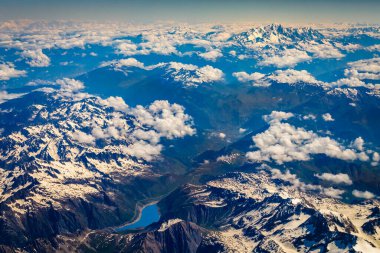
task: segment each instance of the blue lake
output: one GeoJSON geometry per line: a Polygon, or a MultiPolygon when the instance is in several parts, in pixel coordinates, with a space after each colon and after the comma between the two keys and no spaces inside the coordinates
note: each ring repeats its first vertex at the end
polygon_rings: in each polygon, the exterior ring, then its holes
{"type": "Polygon", "coordinates": [[[143,208],[140,215],[139,219],[134,222],[116,229],[118,231],[132,230],[134,229],[146,227],[154,222],[156,222],[160,219],[160,215],[157,204],[155,202],[154,204],[148,205],[143,208]]]}

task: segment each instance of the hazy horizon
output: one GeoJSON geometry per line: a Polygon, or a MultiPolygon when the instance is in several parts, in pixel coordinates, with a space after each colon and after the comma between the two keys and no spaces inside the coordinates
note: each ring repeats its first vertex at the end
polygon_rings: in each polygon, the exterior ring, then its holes
{"type": "Polygon", "coordinates": [[[64,19],[137,22],[148,23],[158,21],[173,21],[194,23],[205,22],[247,22],[270,23],[333,23],[337,22],[362,23],[380,23],[380,1],[367,0],[359,1],[350,0],[346,1],[335,0],[309,1],[293,0],[283,1],[279,0],[255,1],[240,0],[234,1],[218,1],[214,0],[202,1],[198,0],[192,1],[180,1],[166,0],[162,1],[144,0],[137,1],[133,0],[122,1],[118,0],[85,0],[80,2],[71,0],[62,1],[30,0],[0,0],[0,20],[21,19],[42,19],[51,20],[64,19]]]}

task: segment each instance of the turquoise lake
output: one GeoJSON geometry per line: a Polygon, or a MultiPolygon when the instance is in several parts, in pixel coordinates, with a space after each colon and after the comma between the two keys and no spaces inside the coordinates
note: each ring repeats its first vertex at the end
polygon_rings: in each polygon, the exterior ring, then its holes
{"type": "Polygon", "coordinates": [[[132,223],[125,226],[120,227],[115,230],[119,231],[132,230],[134,229],[143,228],[153,223],[158,221],[160,219],[160,215],[158,207],[156,203],[153,204],[149,205],[148,205],[143,208],[140,215],[139,219],[132,223]]]}

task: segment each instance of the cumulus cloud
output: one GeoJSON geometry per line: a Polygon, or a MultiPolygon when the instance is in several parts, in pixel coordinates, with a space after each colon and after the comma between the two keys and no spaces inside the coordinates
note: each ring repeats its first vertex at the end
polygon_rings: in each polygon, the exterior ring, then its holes
{"type": "Polygon", "coordinates": [[[16,70],[13,64],[9,62],[5,63],[0,63],[0,81],[6,81],[12,78],[16,78],[18,77],[25,76],[26,75],[26,71],[20,70],[16,70]]]}
{"type": "Polygon", "coordinates": [[[354,190],[352,192],[353,196],[358,197],[356,198],[372,199],[376,197],[374,194],[368,191],[364,191],[354,190]]]}
{"type": "Polygon", "coordinates": [[[323,120],[326,121],[331,121],[329,122],[333,121],[334,121],[334,120],[331,114],[330,113],[326,113],[322,115],[323,120]]]}
{"type": "Polygon", "coordinates": [[[345,147],[329,137],[320,137],[315,133],[299,127],[295,127],[287,123],[281,122],[284,119],[281,115],[287,115],[282,113],[276,112],[280,116],[276,117],[270,116],[264,116],[270,125],[267,130],[252,137],[255,147],[259,150],[248,152],[246,155],[247,159],[254,162],[273,161],[278,164],[282,164],[286,162],[297,161],[305,161],[310,160],[312,155],[319,154],[323,154],[329,157],[351,161],[355,160],[368,161],[369,157],[365,152],[345,147]]]}
{"type": "Polygon", "coordinates": [[[143,63],[139,61],[134,58],[126,58],[128,59],[123,59],[119,60],[115,63],[115,67],[119,68],[124,67],[131,67],[144,68],[144,64],[143,63]]]}
{"type": "Polygon", "coordinates": [[[353,52],[355,51],[363,48],[362,46],[358,44],[354,44],[350,43],[345,44],[337,42],[336,43],[335,41],[334,46],[342,50],[349,52],[353,52]]]}
{"type": "Polygon", "coordinates": [[[375,51],[380,52],[380,44],[378,44],[364,48],[367,50],[373,52],[375,51]]]}
{"type": "MultiPolygon", "coordinates": [[[[85,116],[86,120],[76,128],[70,131],[67,135],[72,141],[84,145],[97,146],[96,140],[102,140],[100,142],[108,148],[112,145],[112,151],[116,145],[123,154],[147,161],[151,161],[159,156],[164,146],[159,142],[164,138],[169,139],[182,138],[188,135],[194,135],[196,131],[193,127],[192,119],[185,111],[184,107],[177,104],[170,104],[168,101],[158,100],[146,107],[139,105],[133,108],[129,107],[121,97],[111,97],[104,99],[95,96],[86,98],[92,102],[99,105],[98,110],[99,114],[81,114],[77,115],[77,110],[72,111],[74,120],[85,116]]],[[[89,107],[91,113],[93,109],[89,107]]],[[[82,108],[86,111],[88,108],[82,108]]]]}
{"type": "Polygon", "coordinates": [[[349,77],[355,77],[361,80],[365,79],[378,80],[380,79],[380,58],[373,58],[371,59],[361,60],[349,63],[348,62],[348,66],[351,68],[346,70],[345,71],[345,75],[349,77]]]}
{"type": "Polygon", "coordinates": [[[323,173],[321,174],[315,174],[316,177],[324,181],[325,181],[337,184],[341,184],[352,185],[353,182],[352,181],[349,176],[349,175],[341,173],[335,174],[327,173],[323,173]]]}
{"type": "Polygon", "coordinates": [[[210,36],[210,39],[213,41],[217,41],[217,42],[229,40],[228,39],[233,35],[227,32],[217,32],[219,33],[215,33],[210,36]]]}
{"type": "Polygon", "coordinates": [[[200,53],[199,56],[207,60],[211,61],[215,61],[219,58],[223,56],[223,55],[220,50],[212,50],[204,53],[200,53]]]}
{"type": "Polygon", "coordinates": [[[9,93],[6,91],[0,91],[0,104],[12,99],[14,99],[22,96],[26,94],[24,93],[9,93]]]}
{"type": "Polygon", "coordinates": [[[304,51],[303,51],[295,49],[287,49],[274,54],[264,55],[262,60],[260,61],[259,65],[265,66],[269,66],[272,65],[280,68],[287,67],[292,67],[298,64],[298,63],[307,61],[313,59],[304,51]]]}
{"type": "Polygon", "coordinates": [[[256,72],[249,74],[246,72],[234,72],[233,75],[239,82],[247,83],[251,83],[253,85],[251,86],[261,87],[265,87],[270,86],[270,83],[265,79],[266,75],[258,72],[256,72]]]}
{"type": "Polygon", "coordinates": [[[356,138],[352,144],[352,146],[358,150],[363,151],[364,149],[364,141],[362,137],[357,137],[359,138],[356,138]]]}
{"type": "Polygon", "coordinates": [[[372,83],[374,81],[380,80],[380,58],[373,58],[371,59],[361,60],[353,62],[347,64],[348,68],[344,72],[345,77],[338,80],[329,84],[333,86],[342,87],[340,86],[357,87],[365,87],[371,89],[380,89],[380,84],[372,83]],[[373,80],[369,83],[368,80],[373,80]]]}
{"type": "Polygon", "coordinates": [[[248,130],[244,128],[239,128],[239,133],[241,134],[246,132],[248,130]]]}
{"type": "Polygon", "coordinates": [[[95,137],[94,137],[91,135],[85,133],[81,131],[76,131],[72,133],[71,134],[71,138],[76,141],[82,144],[93,145],[95,144],[95,137]]]}
{"type": "Polygon", "coordinates": [[[62,79],[56,80],[56,82],[59,86],[60,85],[62,91],[69,92],[73,92],[81,90],[84,88],[84,84],[81,81],[69,78],[64,78],[62,79]]]}
{"type": "Polygon", "coordinates": [[[331,44],[327,42],[322,43],[318,43],[314,41],[313,41],[305,43],[301,42],[300,45],[304,50],[313,54],[313,57],[324,59],[335,58],[341,58],[345,56],[335,47],[331,44]]]}
{"type": "Polygon", "coordinates": [[[263,118],[267,123],[275,123],[279,122],[283,120],[286,120],[294,116],[294,114],[293,113],[278,111],[272,111],[271,114],[267,115],[264,115],[263,118]]]}
{"type": "Polygon", "coordinates": [[[126,113],[134,119],[137,129],[133,128],[129,130],[129,122],[122,118],[122,114],[113,116],[107,126],[99,125],[94,121],[93,124],[92,135],[98,139],[108,139],[106,138],[122,139],[127,137],[132,139],[132,141],[139,141],[141,140],[149,142],[151,144],[157,144],[162,137],[169,139],[181,138],[187,135],[195,135],[195,130],[192,126],[192,120],[190,116],[184,112],[184,107],[177,104],[170,104],[168,101],[160,100],[155,101],[147,107],[139,105],[134,108],[130,108],[121,97],[110,97],[106,99],[97,98],[97,101],[103,106],[112,108],[116,111],[126,113]]]}
{"type": "Polygon", "coordinates": [[[138,121],[145,125],[153,127],[160,135],[169,139],[177,138],[195,134],[195,130],[191,126],[191,120],[190,116],[184,113],[184,108],[177,104],[171,104],[167,101],[162,100],[158,100],[153,103],[147,108],[141,107],[143,106],[138,106],[132,110],[133,113],[138,121]]]}
{"type": "Polygon", "coordinates": [[[271,81],[274,81],[278,83],[295,84],[299,83],[314,84],[323,84],[323,82],[316,80],[315,77],[305,70],[300,70],[300,71],[292,69],[288,69],[286,70],[278,70],[269,75],[261,74],[263,73],[256,72],[249,74],[245,72],[234,72],[233,75],[236,78],[241,82],[250,82],[254,86],[259,86],[266,87],[271,85],[271,81]]]}
{"type": "Polygon", "coordinates": [[[164,55],[179,54],[175,46],[178,42],[170,38],[169,34],[161,34],[163,33],[154,34],[151,32],[143,32],[142,34],[144,41],[140,43],[135,43],[129,40],[122,40],[117,46],[117,52],[124,55],[128,56],[137,55],[147,55],[153,53],[164,55]]]}
{"type": "Polygon", "coordinates": [[[334,82],[330,83],[330,85],[338,87],[346,87],[344,86],[351,87],[368,87],[373,88],[373,85],[368,85],[363,81],[356,77],[350,77],[348,78],[342,78],[334,82]]]}
{"type": "Polygon", "coordinates": [[[312,114],[307,114],[309,115],[304,115],[302,118],[305,120],[316,120],[316,116],[312,114]]]}
{"type": "Polygon", "coordinates": [[[114,108],[114,109],[120,111],[125,112],[127,111],[129,107],[125,102],[123,98],[116,96],[111,96],[105,99],[100,99],[99,97],[98,101],[101,105],[114,108]]]}
{"type": "Polygon", "coordinates": [[[152,52],[154,53],[163,55],[178,54],[178,52],[176,48],[176,44],[179,44],[179,38],[173,37],[175,38],[171,37],[168,33],[160,33],[154,34],[150,31],[146,32],[143,32],[142,34],[144,38],[144,42],[140,43],[139,46],[140,47],[142,52],[146,54],[150,54],[152,52]]]}
{"type": "Polygon", "coordinates": [[[119,44],[118,44],[117,48],[119,53],[123,54],[127,56],[129,56],[134,55],[138,53],[137,46],[137,45],[132,42],[128,40],[127,40],[123,42],[119,44]]]}
{"type": "Polygon", "coordinates": [[[201,67],[191,64],[185,64],[177,62],[171,62],[166,65],[168,69],[167,73],[177,82],[181,82],[187,86],[196,86],[203,83],[207,83],[218,82],[224,80],[224,74],[221,70],[208,65],[201,67]]]}
{"type": "Polygon", "coordinates": [[[322,82],[315,79],[310,73],[305,70],[298,71],[293,69],[288,69],[286,70],[279,70],[275,71],[272,75],[269,76],[270,79],[279,83],[286,83],[290,84],[303,83],[317,84],[322,82]]]}
{"type": "Polygon", "coordinates": [[[215,82],[223,80],[224,75],[222,71],[209,65],[207,65],[198,69],[197,69],[196,73],[198,76],[200,81],[201,79],[202,81],[203,82],[215,82]]]}
{"type": "Polygon", "coordinates": [[[372,163],[373,166],[377,166],[379,164],[380,160],[380,156],[378,152],[374,152],[372,158],[373,162],[372,163]]]}
{"type": "Polygon", "coordinates": [[[162,145],[153,145],[147,142],[143,141],[139,141],[134,143],[133,143],[128,146],[123,148],[122,152],[128,155],[143,159],[147,161],[150,161],[160,155],[162,149],[162,145]]]}
{"type": "Polygon", "coordinates": [[[289,182],[294,187],[301,191],[315,191],[326,196],[339,199],[343,197],[341,195],[346,191],[339,189],[338,189],[331,187],[326,188],[321,186],[322,185],[307,184],[301,181],[300,180],[295,174],[291,174],[289,170],[287,170],[283,173],[278,169],[270,169],[271,174],[273,179],[278,179],[289,182]]]}
{"type": "Polygon", "coordinates": [[[35,67],[46,67],[50,65],[50,58],[46,55],[43,53],[42,49],[37,49],[33,50],[26,50],[21,53],[21,56],[29,60],[27,62],[30,66],[35,67]]]}

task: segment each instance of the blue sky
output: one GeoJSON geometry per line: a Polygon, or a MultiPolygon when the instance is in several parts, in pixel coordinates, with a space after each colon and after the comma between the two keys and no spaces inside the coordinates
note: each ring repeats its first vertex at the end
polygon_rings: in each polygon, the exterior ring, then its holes
{"type": "Polygon", "coordinates": [[[327,22],[363,22],[380,23],[380,0],[322,0],[316,1],[302,0],[194,0],[190,1],[186,0],[58,0],[0,0],[0,19],[21,19],[25,18],[36,19],[68,19],[133,21],[140,22],[150,22],[158,20],[170,20],[192,22],[223,21],[232,22],[237,21],[297,23],[327,22]]]}

